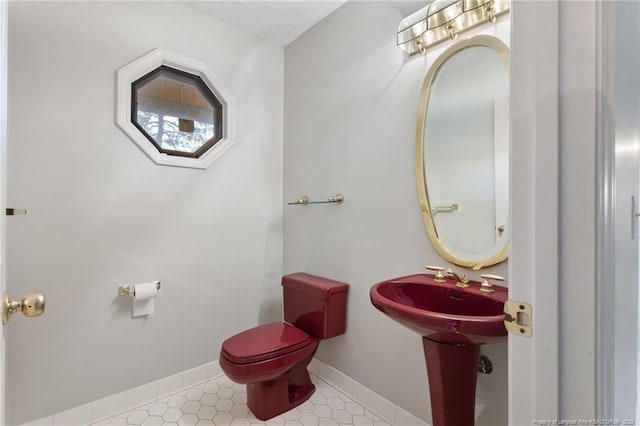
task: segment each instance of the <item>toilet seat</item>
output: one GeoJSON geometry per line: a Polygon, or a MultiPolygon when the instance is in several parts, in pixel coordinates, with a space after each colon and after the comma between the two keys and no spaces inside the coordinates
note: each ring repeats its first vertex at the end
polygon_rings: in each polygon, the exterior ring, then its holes
{"type": "Polygon", "coordinates": [[[222,345],[222,353],[227,360],[235,364],[250,364],[283,356],[299,350],[316,342],[315,339],[303,331],[285,322],[274,322],[249,329],[227,339],[222,345]]]}

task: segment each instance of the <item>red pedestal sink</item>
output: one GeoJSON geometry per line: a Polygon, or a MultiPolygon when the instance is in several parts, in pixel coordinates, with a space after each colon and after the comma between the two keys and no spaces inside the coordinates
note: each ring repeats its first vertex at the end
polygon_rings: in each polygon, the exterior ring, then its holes
{"type": "Polygon", "coordinates": [[[506,339],[507,332],[504,326],[503,306],[507,298],[507,288],[493,285],[494,293],[480,292],[480,283],[471,280],[467,288],[458,288],[455,278],[448,278],[443,282],[437,282],[431,274],[417,274],[384,281],[374,285],[370,291],[371,302],[378,309],[399,323],[422,335],[430,389],[433,426],[470,426],[474,425],[475,393],[480,344],[506,339]]]}

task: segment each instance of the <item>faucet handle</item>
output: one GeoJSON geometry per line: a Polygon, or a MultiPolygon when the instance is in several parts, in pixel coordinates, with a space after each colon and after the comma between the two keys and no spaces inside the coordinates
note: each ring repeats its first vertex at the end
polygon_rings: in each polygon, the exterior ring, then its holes
{"type": "Polygon", "coordinates": [[[434,281],[439,282],[446,282],[443,272],[445,268],[437,266],[425,266],[426,269],[437,272],[436,273],[434,279],[434,281]]]}
{"type": "Polygon", "coordinates": [[[490,274],[482,274],[481,277],[483,279],[480,290],[482,292],[488,293],[492,293],[496,290],[493,289],[493,284],[489,280],[503,281],[506,279],[502,276],[490,274]]]}

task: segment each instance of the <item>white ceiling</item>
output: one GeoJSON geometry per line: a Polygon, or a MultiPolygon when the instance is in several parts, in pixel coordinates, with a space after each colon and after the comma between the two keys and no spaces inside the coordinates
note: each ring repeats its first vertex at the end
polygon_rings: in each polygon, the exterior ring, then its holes
{"type": "Polygon", "coordinates": [[[346,0],[300,0],[260,1],[228,0],[226,1],[185,1],[188,5],[236,27],[283,46],[287,45],[307,30],[346,2],[346,0]]]}

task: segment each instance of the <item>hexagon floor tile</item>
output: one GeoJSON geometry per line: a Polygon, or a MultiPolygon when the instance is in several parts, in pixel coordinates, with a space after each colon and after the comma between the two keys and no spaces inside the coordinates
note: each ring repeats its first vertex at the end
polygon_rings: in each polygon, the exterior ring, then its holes
{"type": "Polygon", "coordinates": [[[375,426],[389,426],[387,423],[360,404],[312,374],[312,379],[316,386],[316,392],[312,398],[303,404],[266,422],[259,421],[249,410],[246,404],[246,387],[232,383],[227,377],[223,376],[163,398],[94,424],[96,426],[132,425],[248,425],[317,426],[366,425],[375,426]]]}

